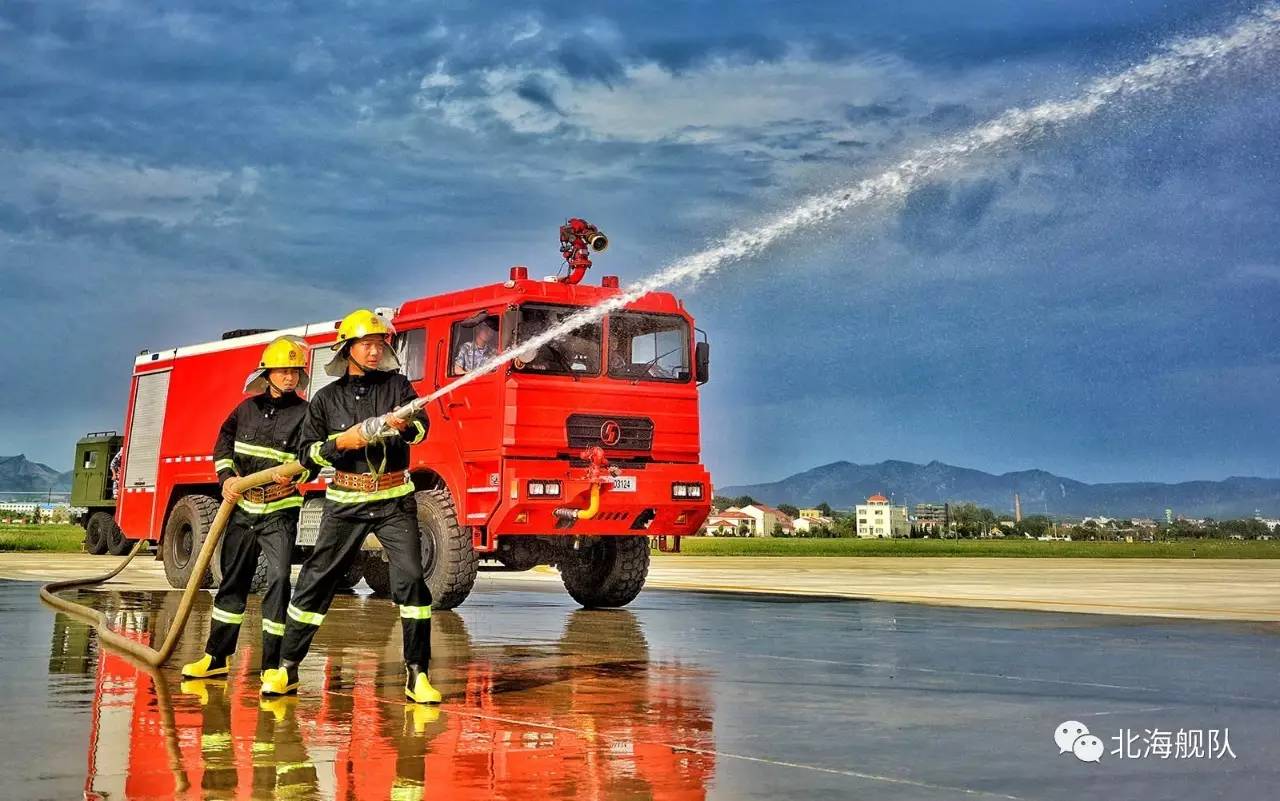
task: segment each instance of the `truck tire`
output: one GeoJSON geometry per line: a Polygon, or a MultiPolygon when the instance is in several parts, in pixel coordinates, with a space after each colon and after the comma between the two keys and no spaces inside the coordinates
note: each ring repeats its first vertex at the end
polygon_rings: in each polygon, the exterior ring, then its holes
{"type": "Polygon", "coordinates": [[[109,527],[115,523],[108,513],[99,511],[91,514],[85,525],[85,552],[95,555],[102,555],[107,552],[109,527]]]}
{"type": "Polygon", "coordinates": [[[360,558],[363,576],[375,595],[386,596],[390,595],[390,586],[389,563],[384,559],[381,551],[364,551],[360,558]]]}
{"type": "Polygon", "coordinates": [[[472,589],[478,572],[479,559],[473,547],[469,529],[458,524],[456,510],[448,490],[442,488],[420,491],[415,494],[421,539],[424,574],[431,594],[433,609],[442,610],[452,609],[463,603],[472,589]]]}
{"type": "Polygon", "coordinates": [[[264,552],[260,552],[255,567],[254,573],[251,580],[250,589],[251,593],[260,595],[266,591],[268,583],[268,563],[264,552]]]}
{"type": "MultiPolygon", "coordinates": [[[[166,521],[160,546],[166,577],[172,587],[181,589],[186,587],[200,550],[217,514],[219,503],[214,498],[203,495],[188,495],[178,501],[170,512],[166,521]]],[[[208,570],[200,585],[207,588],[215,586],[220,573],[220,553],[215,553],[208,570]]]]}
{"type": "Polygon", "coordinates": [[[624,606],[634,600],[644,586],[650,561],[648,538],[642,535],[604,537],[592,547],[575,552],[570,552],[559,562],[563,584],[572,598],[588,609],[618,607],[624,606]]]}
{"type": "Polygon", "coordinates": [[[125,556],[131,551],[135,544],[133,540],[128,539],[113,518],[109,520],[106,539],[107,545],[107,549],[110,554],[118,556],[125,556]]]}

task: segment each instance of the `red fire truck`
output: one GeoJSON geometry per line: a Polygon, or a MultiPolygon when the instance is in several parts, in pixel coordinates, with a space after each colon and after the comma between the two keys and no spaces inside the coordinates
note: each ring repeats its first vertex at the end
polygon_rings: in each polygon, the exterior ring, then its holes
{"type": "MultiPolygon", "coordinates": [[[[666,544],[698,530],[710,510],[711,485],[700,459],[698,392],[709,376],[709,345],[680,300],[668,293],[654,291],[430,402],[428,437],[412,451],[411,475],[415,483],[428,581],[437,608],[454,608],[469,595],[482,557],[521,571],[544,563],[558,567],[569,594],[587,607],[622,606],[642,589],[649,565],[649,537],[666,544]]],[[[311,348],[311,394],[332,380],[323,369],[336,336],[336,320],[277,330],[234,331],[215,341],[141,354],[135,361],[126,415],[123,465],[116,519],[126,538],[155,540],[171,584],[184,587],[219,503],[211,450],[221,421],[240,399],[244,376],[255,367],[263,346],[281,334],[301,337],[311,348]]],[[[592,250],[602,250],[607,240],[590,224],[574,218],[561,230],[568,275],[534,281],[525,267],[513,267],[504,282],[404,302],[396,308],[377,309],[394,324],[401,368],[422,397],[455,381],[478,353],[500,352],[550,329],[576,312],[621,294],[617,277],[605,276],[599,286],[582,283],[592,250]]],[[[373,536],[346,578],[353,586],[362,576],[377,593],[389,590],[388,565],[373,536]]],[[[324,477],[302,487],[307,498],[299,517],[299,559],[315,541],[323,505],[324,477]]]]}

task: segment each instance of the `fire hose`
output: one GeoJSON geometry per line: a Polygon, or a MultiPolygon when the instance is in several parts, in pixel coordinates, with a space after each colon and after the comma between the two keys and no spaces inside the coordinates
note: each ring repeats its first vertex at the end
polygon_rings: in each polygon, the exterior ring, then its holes
{"type": "MultiPolygon", "coordinates": [[[[41,587],[40,596],[45,603],[93,626],[97,632],[101,643],[131,656],[145,665],[158,668],[167,661],[176,648],[189,617],[197,593],[202,589],[203,579],[235,506],[233,502],[223,500],[201,548],[174,618],[159,648],[155,649],[111,630],[103,612],[61,597],[58,592],[103,584],[122,572],[141,551],[148,540],[140,540],[129,554],[110,572],[100,576],[51,582],[41,587]]],[[[272,468],[231,480],[232,489],[239,492],[271,482],[276,475],[295,476],[303,471],[302,465],[295,461],[279,467],[272,468]]]]}
{"type": "MultiPolygon", "coordinates": [[[[93,626],[102,644],[129,655],[144,665],[159,668],[170,658],[176,648],[189,617],[197,594],[202,589],[203,579],[236,505],[224,499],[204,540],[174,618],[159,648],[155,649],[111,630],[103,612],[58,596],[58,592],[101,585],[121,573],[143,549],[148,540],[140,539],[131,552],[110,572],[94,577],[56,581],[42,585],[39,596],[46,604],[93,626]]],[[[359,424],[360,435],[370,442],[397,432],[385,422],[390,415],[405,421],[422,410],[427,404],[464,382],[459,380],[426,396],[415,399],[385,415],[368,418],[359,424]]],[[[299,462],[292,461],[286,464],[230,480],[232,489],[239,493],[271,482],[278,476],[295,477],[305,470],[299,462]]],[[[599,507],[599,486],[595,485],[589,510],[591,517],[599,507]]]]}
{"type": "MultiPolygon", "coordinates": [[[[124,653],[145,665],[159,668],[170,658],[176,648],[189,617],[197,594],[202,589],[203,579],[236,505],[232,502],[223,500],[205,538],[185,589],[176,614],[159,648],[153,648],[111,630],[104,613],[91,607],[60,597],[58,592],[101,585],[121,573],[144,548],[147,540],[141,538],[132,550],[113,570],[100,576],[51,582],[41,586],[40,595],[43,602],[94,627],[102,644],[124,653]]],[[[294,477],[302,473],[304,468],[298,461],[230,480],[232,489],[239,493],[272,482],[276,476],[294,477]]],[[[361,435],[370,441],[395,432],[386,424],[384,415],[367,419],[360,424],[361,435]]],[[[388,413],[406,421],[451,387],[446,387],[388,413]]]]}

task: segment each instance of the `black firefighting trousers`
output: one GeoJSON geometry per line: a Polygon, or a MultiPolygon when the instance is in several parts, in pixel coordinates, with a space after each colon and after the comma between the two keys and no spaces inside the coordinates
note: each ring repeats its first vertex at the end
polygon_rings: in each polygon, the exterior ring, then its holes
{"type": "Polygon", "coordinates": [[[431,595],[424,581],[421,542],[414,496],[408,496],[351,505],[327,500],[314,551],[303,565],[287,615],[288,619],[282,654],[286,661],[301,662],[328,610],[338,583],[356,558],[367,535],[376,534],[389,560],[392,599],[399,605],[403,637],[404,661],[426,670],[430,659],[431,595]]]}
{"type": "Polygon", "coordinates": [[[296,508],[264,514],[252,514],[238,508],[233,512],[221,545],[222,580],[214,601],[213,619],[206,649],[210,655],[227,657],[235,652],[248,597],[260,552],[266,556],[268,582],[261,604],[262,631],[262,669],[278,667],[290,593],[290,562],[296,535],[298,512],[296,508]]]}

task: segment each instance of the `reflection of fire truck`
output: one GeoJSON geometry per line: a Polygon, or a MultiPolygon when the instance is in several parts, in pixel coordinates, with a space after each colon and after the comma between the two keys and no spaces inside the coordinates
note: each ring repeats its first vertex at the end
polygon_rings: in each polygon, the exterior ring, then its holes
{"type": "MultiPolygon", "coordinates": [[[[426,409],[431,422],[428,438],[413,449],[411,469],[424,536],[424,561],[436,608],[453,608],[465,599],[475,579],[478,557],[495,558],[514,570],[554,563],[573,597],[587,606],[619,606],[631,601],[643,585],[649,562],[648,539],[696,533],[710,509],[709,475],[700,463],[698,388],[709,376],[708,343],[696,341],[693,319],[675,296],[655,291],[433,401],[426,409]]],[[[288,329],[231,333],[224,340],[141,354],[136,360],[126,416],[122,492],[115,518],[127,538],[160,541],[159,555],[174,586],[185,584],[218,504],[211,450],[220,421],[239,400],[241,384],[267,342],[280,335],[301,336],[311,347],[311,393],[333,380],[322,369],[336,335],[333,320],[288,329]]],[[[582,220],[571,220],[561,234],[570,273],[556,280],[530,280],[524,267],[513,267],[506,282],[405,302],[380,312],[392,320],[402,370],[422,396],[449,384],[479,360],[547,331],[581,309],[620,295],[618,279],[606,275],[599,287],[582,283],[590,249],[603,249],[604,237],[582,220]]],[[[377,592],[389,588],[388,566],[372,538],[363,557],[347,576],[353,585],[362,575],[377,592]]],[[[307,499],[299,518],[300,547],[315,543],[325,485],[320,481],[304,487],[307,499]]]]}
{"type": "MultiPolygon", "coordinates": [[[[55,663],[97,672],[85,798],[219,798],[296,797],[362,800],[395,798],[502,799],[602,799],[639,797],[665,801],[703,801],[715,771],[715,750],[707,679],[678,665],[650,663],[642,631],[632,616],[602,622],[599,613],[577,612],[569,621],[558,648],[544,652],[545,661],[531,660],[527,648],[516,648],[509,656],[486,649],[474,652],[460,617],[441,613],[441,657],[463,670],[461,692],[447,698],[443,709],[402,704],[388,685],[379,686],[380,664],[398,649],[394,619],[382,630],[362,633],[368,641],[328,651],[324,665],[312,666],[324,694],[313,703],[293,697],[260,703],[249,660],[242,660],[229,682],[186,682],[173,696],[163,681],[106,652],[89,661],[70,652],[81,624],[59,619],[64,635],[55,634],[55,663]],[[601,626],[616,628],[601,645],[601,626]]],[[[149,624],[135,621],[135,635],[146,640],[149,624]]],[[[131,623],[119,618],[114,622],[127,630],[131,623]]]]}

